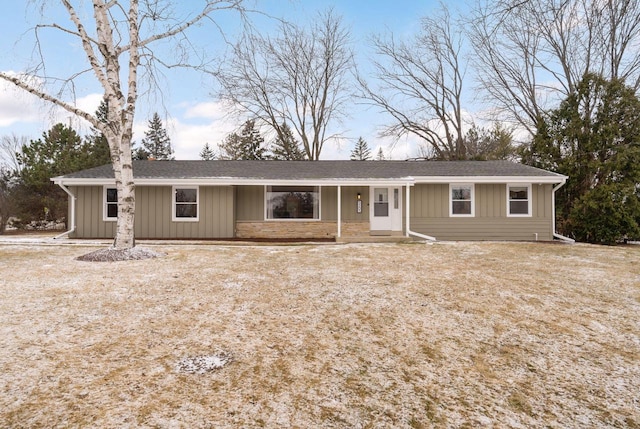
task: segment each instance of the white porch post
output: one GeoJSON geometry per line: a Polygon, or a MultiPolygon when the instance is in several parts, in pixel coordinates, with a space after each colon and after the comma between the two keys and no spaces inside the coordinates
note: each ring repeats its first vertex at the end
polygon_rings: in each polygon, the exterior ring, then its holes
{"type": "Polygon", "coordinates": [[[409,238],[410,224],[410,188],[409,183],[406,183],[405,188],[406,186],[405,207],[405,236],[409,238]]]}
{"type": "Polygon", "coordinates": [[[337,238],[341,238],[341,187],[339,184],[337,187],[337,238]]]}

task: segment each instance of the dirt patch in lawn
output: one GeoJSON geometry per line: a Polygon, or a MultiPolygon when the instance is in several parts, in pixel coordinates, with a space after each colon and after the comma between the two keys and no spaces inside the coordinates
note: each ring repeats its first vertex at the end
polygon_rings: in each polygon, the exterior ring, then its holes
{"type": "Polygon", "coordinates": [[[94,249],[74,246],[0,245],[0,422],[2,427],[332,427],[336,428],[367,427],[640,427],[640,250],[638,246],[608,247],[522,243],[470,243],[262,246],[172,245],[151,246],[167,256],[155,259],[94,264],[73,259],[94,249]]]}

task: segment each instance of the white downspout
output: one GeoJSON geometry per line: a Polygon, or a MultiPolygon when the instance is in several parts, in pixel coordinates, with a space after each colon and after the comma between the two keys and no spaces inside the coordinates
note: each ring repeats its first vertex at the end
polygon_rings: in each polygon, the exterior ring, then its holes
{"type": "Polygon", "coordinates": [[[561,235],[556,232],[556,218],[555,199],[555,195],[556,191],[562,187],[565,183],[564,181],[555,186],[552,190],[552,225],[553,237],[559,239],[568,243],[575,243],[575,240],[565,236],[561,235]]]}
{"type": "Polygon", "coordinates": [[[75,218],[75,208],[76,198],[70,190],[60,182],[56,183],[71,197],[71,205],[70,212],[71,210],[70,223],[70,229],[52,238],[55,239],[54,240],[71,233],[75,231],[76,227],[75,218]]]}
{"type": "Polygon", "coordinates": [[[414,236],[430,241],[436,241],[435,237],[411,231],[410,226],[410,184],[406,183],[405,212],[406,236],[409,237],[410,235],[414,236]]]}
{"type": "Polygon", "coordinates": [[[337,187],[337,238],[339,239],[341,236],[341,187],[339,184],[337,187]]]}

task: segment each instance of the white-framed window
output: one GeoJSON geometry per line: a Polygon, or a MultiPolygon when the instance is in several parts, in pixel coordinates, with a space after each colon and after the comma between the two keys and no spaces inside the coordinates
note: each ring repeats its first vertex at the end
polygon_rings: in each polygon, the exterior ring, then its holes
{"type": "Polygon", "coordinates": [[[174,221],[199,221],[199,187],[195,186],[174,186],[172,189],[173,198],[172,219],[174,221]]]}
{"type": "Polygon", "coordinates": [[[275,186],[267,185],[265,191],[265,220],[320,220],[320,187],[316,186],[275,186]]]}
{"type": "Polygon", "coordinates": [[[455,217],[471,217],[475,216],[474,191],[474,184],[450,184],[449,200],[450,212],[450,216],[455,217]]]}
{"type": "Polygon", "coordinates": [[[507,184],[507,217],[528,217],[532,216],[531,184],[507,184]]]}
{"type": "Polygon", "coordinates": [[[118,199],[117,194],[117,189],[113,186],[104,186],[103,191],[103,221],[117,221],[117,216],[118,208],[117,203],[118,199]]]}

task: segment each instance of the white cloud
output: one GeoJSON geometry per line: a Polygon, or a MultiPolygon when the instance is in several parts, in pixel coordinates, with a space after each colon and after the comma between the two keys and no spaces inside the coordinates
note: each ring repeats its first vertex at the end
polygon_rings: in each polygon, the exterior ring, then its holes
{"type": "MultiPolygon", "coordinates": [[[[89,124],[63,109],[44,101],[7,81],[0,81],[0,133],[13,132],[17,129],[21,133],[30,134],[34,137],[49,129],[55,124],[60,122],[69,124],[81,133],[88,132],[89,124]],[[5,127],[9,130],[1,130],[5,127]]],[[[92,93],[76,100],[76,105],[89,113],[95,113],[103,96],[98,93],[92,93]]],[[[7,73],[16,74],[11,72],[7,73]]]]}
{"type": "Polygon", "coordinates": [[[11,83],[4,81],[0,81],[0,127],[8,127],[13,125],[18,122],[38,122],[39,111],[42,107],[42,101],[35,96],[30,94],[11,83]]]}
{"type": "Polygon", "coordinates": [[[217,120],[224,119],[227,114],[228,110],[222,102],[200,102],[202,103],[190,104],[183,103],[180,107],[186,108],[185,112],[183,116],[187,119],[202,118],[217,120]]]}
{"type": "MultiPolygon", "coordinates": [[[[237,121],[227,118],[222,104],[214,102],[204,102],[202,103],[182,103],[176,107],[183,112],[174,112],[174,117],[169,119],[165,125],[173,147],[176,159],[184,160],[193,159],[199,159],[199,154],[206,142],[214,149],[227,135],[237,129],[237,121]]],[[[139,143],[148,127],[148,121],[143,121],[134,125],[134,138],[139,143]]]]}

